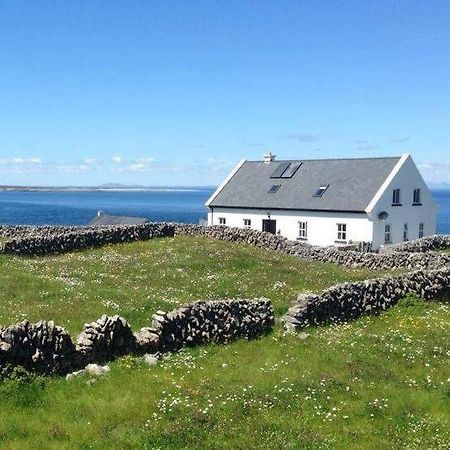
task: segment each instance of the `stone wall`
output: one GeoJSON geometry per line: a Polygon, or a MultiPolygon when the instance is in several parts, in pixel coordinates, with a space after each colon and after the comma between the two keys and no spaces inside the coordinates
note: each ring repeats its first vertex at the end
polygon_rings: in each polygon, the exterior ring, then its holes
{"type": "Polygon", "coordinates": [[[160,336],[159,345],[160,349],[166,351],[173,351],[182,347],[208,343],[208,342],[227,343],[239,338],[251,339],[265,333],[271,329],[275,322],[274,312],[270,301],[265,299],[257,300],[205,301],[196,302],[173,311],[167,314],[159,312],[153,316],[153,328],[160,336]]]}
{"type": "Polygon", "coordinates": [[[438,249],[446,249],[450,248],[450,235],[433,235],[414,240],[401,243],[385,247],[382,252],[390,252],[394,251],[407,252],[426,252],[438,249]]]}
{"type": "Polygon", "coordinates": [[[310,261],[329,262],[348,267],[364,267],[375,270],[406,268],[411,269],[435,269],[450,264],[450,255],[434,253],[415,253],[400,251],[385,253],[371,253],[348,250],[342,251],[335,247],[326,248],[313,246],[302,242],[290,241],[280,236],[248,229],[232,228],[221,226],[175,225],[175,235],[184,235],[195,236],[200,235],[216,239],[239,243],[243,243],[256,246],[264,249],[277,251],[310,261]]]}
{"type": "Polygon", "coordinates": [[[282,320],[287,331],[296,331],[307,326],[346,321],[385,310],[396,304],[399,300],[409,294],[414,294],[425,300],[442,296],[448,294],[450,289],[450,266],[441,269],[429,271],[416,271],[399,276],[374,279],[359,282],[345,283],[337,285],[323,291],[318,295],[310,294],[301,294],[282,320]]]}
{"type": "Polygon", "coordinates": [[[225,300],[193,303],[167,313],[159,310],[153,317],[153,327],[143,328],[138,332],[133,333],[129,324],[124,318],[117,316],[110,317],[103,315],[99,320],[85,325],[83,330],[74,342],[65,329],[57,326],[51,321],[43,321],[33,324],[26,321],[7,327],[0,328],[0,365],[10,364],[23,366],[29,369],[45,373],[64,374],[81,368],[90,363],[107,361],[121,355],[151,353],[172,351],[182,347],[208,343],[227,343],[238,338],[254,338],[268,332],[274,326],[274,312],[270,301],[263,299],[253,300],[225,300]]]}
{"type": "MultiPolygon", "coordinates": [[[[3,235],[12,237],[0,244],[0,251],[4,253],[24,255],[42,255],[74,251],[111,244],[152,239],[156,237],[170,237],[175,235],[202,236],[226,241],[251,245],[268,250],[277,251],[310,261],[329,262],[348,267],[364,267],[375,270],[380,270],[404,268],[411,269],[436,269],[450,264],[450,254],[423,251],[424,244],[414,240],[408,243],[409,247],[402,247],[381,253],[372,253],[349,250],[344,251],[337,248],[327,248],[312,246],[303,242],[289,241],[284,237],[254,230],[221,226],[205,226],[185,224],[151,223],[136,226],[84,227],[3,227],[3,235]],[[417,252],[409,249],[417,249],[417,252]]],[[[450,236],[436,236],[426,242],[428,247],[448,242],[450,236]]]]}
{"type": "Polygon", "coordinates": [[[45,235],[65,233],[75,231],[86,229],[88,227],[74,226],[36,226],[22,225],[12,226],[0,225],[0,237],[7,238],[15,238],[15,239],[39,235],[45,235]]]}
{"type": "Polygon", "coordinates": [[[64,373],[70,370],[73,366],[72,359],[75,355],[75,347],[70,336],[64,328],[55,325],[53,321],[42,321],[32,324],[27,321],[22,322],[8,327],[0,327],[0,365],[8,364],[21,365],[27,368],[33,368],[38,371],[46,373],[64,373]]]}
{"type": "Polygon", "coordinates": [[[104,246],[110,244],[115,244],[134,241],[148,240],[157,237],[162,237],[173,236],[173,225],[162,223],[131,226],[117,226],[68,228],[60,227],[32,227],[27,230],[19,229],[15,235],[21,237],[12,237],[1,244],[0,248],[2,252],[7,254],[30,255],[43,255],[63,253],[104,246]]]}

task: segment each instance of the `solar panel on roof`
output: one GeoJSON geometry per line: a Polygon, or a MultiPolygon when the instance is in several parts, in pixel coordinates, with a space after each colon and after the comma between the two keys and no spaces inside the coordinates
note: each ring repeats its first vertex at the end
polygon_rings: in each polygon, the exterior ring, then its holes
{"type": "Polygon", "coordinates": [[[293,163],[282,173],[281,178],[292,178],[295,174],[302,164],[303,163],[293,163]]]}
{"type": "Polygon", "coordinates": [[[278,165],[274,172],[272,173],[271,178],[280,178],[282,175],[288,168],[288,167],[292,164],[288,162],[284,162],[279,164],[278,165]]]}

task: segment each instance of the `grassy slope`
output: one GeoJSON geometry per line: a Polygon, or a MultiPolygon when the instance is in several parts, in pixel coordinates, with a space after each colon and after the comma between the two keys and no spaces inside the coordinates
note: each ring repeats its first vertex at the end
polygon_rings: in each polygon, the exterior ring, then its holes
{"type": "Polygon", "coordinates": [[[339,282],[372,276],[368,270],[344,270],[332,264],[320,264],[302,261],[252,247],[211,240],[177,237],[108,247],[103,249],[43,258],[0,257],[0,324],[10,324],[26,317],[33,321],[52,318],[58,324],[66,326],[72,333],[80,332],[85,322],[95,320],[104,313],[124,315],[136,329],[141,326],[148,326],[152,313],[159,309],[170,310],[184,303],[200,299],[239,297],[249,298],[265,296],[273,300],[279,314],[284,312],[299,291],[310,290],[315,291],[339,282]]]}
{"type": "MultiPolygon", "coordinates": [[[[450,437],[448,433],[448,338],[450,313],[448,305],[409,299],[379,317],[365,318],[347,325],[311,329],[305,341],[293,336],[283,336],[279,330],[259,340],[186,350],[170,357],[157,367],[146,368],[138,359],[126,357],[111,364],[111,374],[91,384],[87,378],[67,382],[63,379],[37,380],[32,383],[4,383],[0,385],[0,448],[178,448],[182,447],[245,448],[444,448],[450,437]]],[[[27,314],[31,319],[52,318],[75,332],[80,330],[83,322],[97,318],[103,312],[124,314],[135,327],[147,324],[149,315],[157,308],[167,309],[192,299],[231,296],[251,297],[265,295],[273,300],[280,314],[299,290],[318,290],[340,281],[366,277],[367,273],[328,265],[308,263],[253,248],[200,239],[177,238],[127,245],[70,255],[39,259],[1,258],[0,283],[0,323],[8,323],[27,314]]]]}

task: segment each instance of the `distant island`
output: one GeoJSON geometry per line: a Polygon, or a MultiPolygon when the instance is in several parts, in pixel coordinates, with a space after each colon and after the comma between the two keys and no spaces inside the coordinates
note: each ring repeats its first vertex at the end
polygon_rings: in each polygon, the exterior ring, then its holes
{"type": "Polygon", "coordinates": [[[65,191],[112,191],[143,191],[172,190],[176,191],[183,190],[189,191],[194,190],[212,190],[216,188],[216,186],[156,186],[134,185],[126,185],[118,183],[107,183],[102,185],[92,186],[24,186],[0,185],[0,191],[11,191],[34,192],[65,191]]]}

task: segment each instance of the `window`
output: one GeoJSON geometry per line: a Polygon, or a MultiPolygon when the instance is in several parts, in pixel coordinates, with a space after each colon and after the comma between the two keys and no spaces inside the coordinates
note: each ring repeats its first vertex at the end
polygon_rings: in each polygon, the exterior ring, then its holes
{"type": "Polygon", "coordinates": [[[320,186],[319,188],[314,195],[314,197],[322,197],[326,190],[328,189],[329,185],[323,185],[325,186],[320,186]]]}
{"type": "Polygon", "coordinates": [[[424,223],[419,223],[419,230],[418,237],[420,238],[424,237],[424,223]]]}
{"type": "Polygon", "coordinates": [[[307,222],[299,222],[299,239],[307,240],[307,222]]]}
{"type": "Polygon", "coordinates": [[[268,193],[276,193],[281,186],[282,185],[274,185],[269,189],[268,193]]]}
{"type": "Polygon", "coordinates": [[[403,241],[408,241],[408,224],[406,223],[404,223],[403,234],[403,241]]]}
{"type": "Polygon", "coordinates": [[[337,226],[337,241],[346,241],[347,237],[347,231],[346,224],[338,223],[337,226]]]}
{"type": "Polygon", "coordinates": [[[421,190],[419,189],[414,189],[413,194],[413,205],[421,205],[421,190]]]}
{"type": "Polygon", "coordinates": [[[251,220],[249,219],[243,219],[244,223],[244,226],[247,227],[251,227],[251,220]]]}
{"type": "Polygon", "coordinates": [[[226,218],[222,217],[220,217],[219,220],[219,225],[225,225],[226,223],[226,218]]]}
{"type": "Polygon", "coordinates": [[[386,224],[384,230],[384,240],[385,244],[391,243],[391,226],[390,224],[386,224]]]}
{"type": "Polygon", "coordinates": [[[398,189],[394,189],[393,192],[392,204],[393,206],[397,206],[401,205],[400,200],[400,189],[396,188],[398,189]]]}

